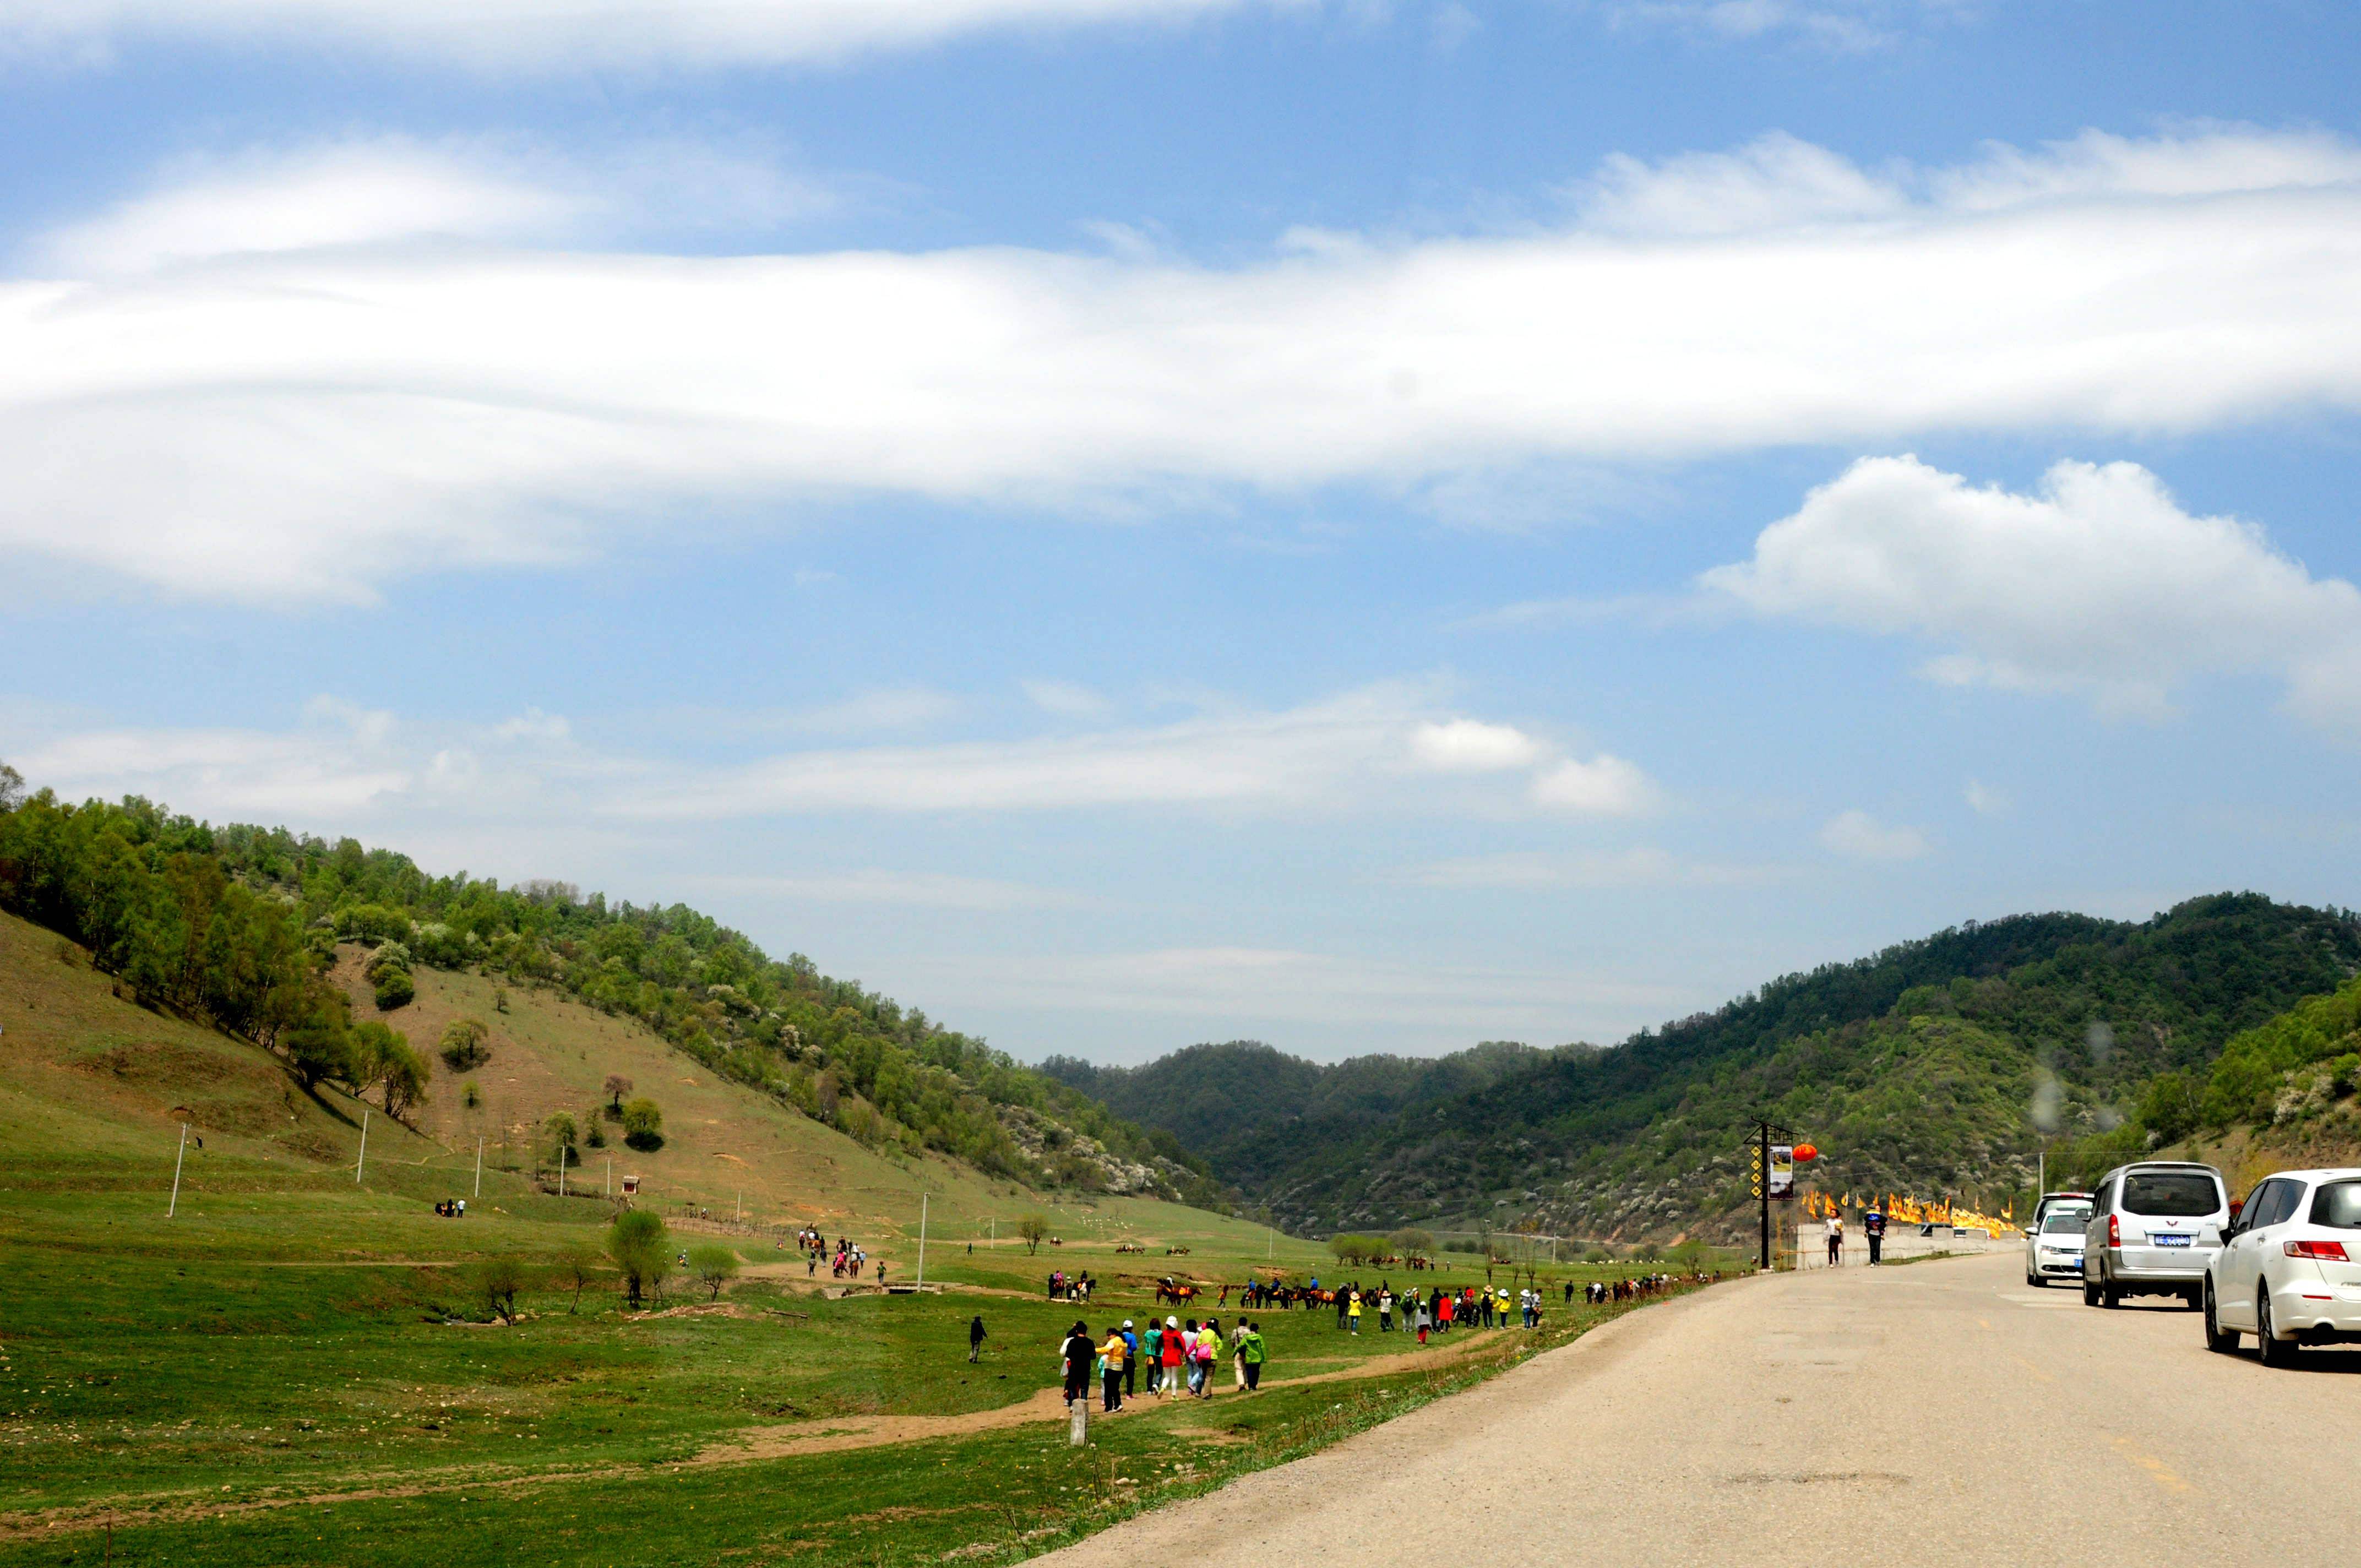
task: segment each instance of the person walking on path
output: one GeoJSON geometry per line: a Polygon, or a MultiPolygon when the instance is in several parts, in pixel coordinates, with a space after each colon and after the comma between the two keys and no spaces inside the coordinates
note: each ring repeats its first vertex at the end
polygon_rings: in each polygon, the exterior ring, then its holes
{"type": "Polygon", "coordinates": [[[1868,1250],[1868,1266],[1880,1266],[1883,1241],[1886,1227],[1886,1218],[1880,1209],[1872,1207],[1864,1217],[1863,1230],[1868,1250]]]}
{"type": "Polygon", "coordinates": [[[969,1329],[970,1354],[969,1360],[972,1365],[980,1362],[980,1354],[986,1338],[986,1332],[983,1318],[979,1314],[972,1317],[969,1329]]]}
{"type": "Polygon", "coordinates": [[[1124,1399],[1124,1381],[1127,1354],[1126,1343],[1121,1330],[1110,1327],[1106,1332],[1106,1338],[1099,1349],[1102,1359],[1104,1391],[1104,1411],[1113,1413],[1122,1409],[1124,1399]]]}
{"type": "Polygon", "coordinates": [[[1192,1340],[1191,1350],[1197,1373],[1193,1387],[1199,1398],[1209,1399],[1213,1397],[1213,1384],[1221,1349],[1221,1330],[1217,1320],[1208,1319],[1202,1330],[1192,1340]]]}
{"type": "Polygon", "coordinates": [[[1232,1332],[1231,1347],[1233,1357],[1235,1387],[1244,1392],[1248,1387],[1244,1350],[1250,1333],[1249,1323],[1242,1317],[1237,1320],[1232,1332]]]}
{"type": "Polygon", "coordinates": [[[1141,1346],[1132,1321],[1126,1319],[1122,1324],[1121,1332],[1126,1344],[1125,1375],[1125,1394],[1127,1398],[1137,1393],[1137,1365],[1141,1346]]]}
{"type": "Polygon", "coordinates": [[[1347,1316],[1350,1334],[1357,1336],[1363,1313],[1363,1306],[1360,1293],[1356,1288],[1350,1292],[1347,1309],[1347,1316]]]}
{"type": "Polygon", "coordinates": [[[1844,1240],[1844,1221],[1841,1212],[1831,1212],[1828,1224],[1827,1246],[1830,1266],[1840,1266],[1842,1262],[1842,1252],[1844,1240]]]}
{"type": "Polygon", "coordinates": [[[1161,1323],[1152,1317],[1141,1340],[1141,1356],[1146,1376],[1148,1394],[1154,1395],[1159,1393],[1162,1373],[1162,1345],[1164,1332],[1161,1323]]]}
{"type": "Polygon", "coordinates": [[[1267,1355],[1267,1349],[1258,1327],[1258,1322],[1246,1324],[1244,1333],[1238,1347],[1237,1359],[1244,1388],[1250,1392],[1257,1390],[1259,1378],[1267,1355]]]}
{"type": "Polygon", "coordinates": [[[1395,1304],[1395,1299],[1389,1288],[1381,1284],[1377,1301],[1380,1332],[1391,1332],[1393,1325],[1392,1320],[1395,1304]]]}
{"type": "Polygon", "coordinates": [[[1076,1321],[1071,1329],[1062,1347],[1064,1372],[1064,1398],[1070,1408],[1075,1399],[1088,1398],[1090,1375],[1093,1357],[1093,1347],[1083,1321],[1076,1321]]]}
{"type": "Polygon", "coordinates": [[[1176,1317],[1168,1316],[1161,1343],[1162,1381],[1162,1393],[1168,1397],[1179,1393],[1187,1345],[1176,1317]]]}

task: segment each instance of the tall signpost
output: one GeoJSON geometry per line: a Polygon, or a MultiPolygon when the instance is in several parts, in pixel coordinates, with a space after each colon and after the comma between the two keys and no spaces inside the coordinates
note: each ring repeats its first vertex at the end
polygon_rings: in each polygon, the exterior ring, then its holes
{"type": "Polygon", "coordinates": [[[1818,1151],[1810,1145],[1795,1146],[1791,1130],[1767,1120],[1757,1120],[1754,1146],[1750,1151],[1752,1190],[1759,1208],[1759,1267],[1767,1272],[1773,1267],[1772,1201],[1791,1200],[1795,1190],[1795,1165],[1816,1159],[1818,1151]]]}

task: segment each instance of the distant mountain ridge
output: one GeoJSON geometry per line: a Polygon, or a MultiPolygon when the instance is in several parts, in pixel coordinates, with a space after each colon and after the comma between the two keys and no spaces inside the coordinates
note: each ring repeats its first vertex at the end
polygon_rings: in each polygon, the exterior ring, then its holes
{"type": "Polygon", "coordinates": [[[2130,1120],[2147,1087],[2163,1074],[2202,1074],[2228,1040],[2361,973],[2361,916],[2279,904],[2257,894],[2223,894],[2190,901],[2143,923],[2051,912],[1960,926],[1853,961],[1784,977],[1730,1003],[1601,1050],[1494,1045],[1431,1062],[1370,1057],[1324,1069],[1246,1042],[1192,1047],[1137,1069],[1105,1069],[1062,1058],[1044,1069],[1148,1125],[1168,1128],[1284,1224],[1309,1232],[1404,1223],[1530,1224],[1554,1234],[1609,1237],[1735,1227],[1745,1207],[1744,1129],[1760,1113],[1802,1129],[1828,1151],[1817,1179],[1837,1190],[1919,1190],[2030,1183],[2038,1101],[2059,1137],[2094,1136],[2130,1120]]]}

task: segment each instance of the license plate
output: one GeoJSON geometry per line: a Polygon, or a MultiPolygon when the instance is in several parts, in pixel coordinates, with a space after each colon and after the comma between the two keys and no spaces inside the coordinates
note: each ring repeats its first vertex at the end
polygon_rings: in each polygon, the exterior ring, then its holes
{"type": "Polygon", "coordinates": [[[2148,1238],[2152,1245],[2167,1247],[2186,1247],[2191,1245],[2192,1238],[2185,1234],[2154,1234],[2148,1238]]]}

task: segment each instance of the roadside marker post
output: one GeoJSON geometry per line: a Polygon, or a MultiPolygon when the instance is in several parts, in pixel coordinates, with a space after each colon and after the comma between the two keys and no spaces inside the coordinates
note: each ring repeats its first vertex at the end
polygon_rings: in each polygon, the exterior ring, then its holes
{"type": "Polygon", "coordinates": [[[367,1137],[370,1116],[369,1109],[365,1104],[364,1111],[364,1123],[361,1130],[358,1154],[356,1169],[356,1186],[361,1185],[365,1168],[367,1137]]]}
{"type": "Polygon", "coordinates": [[[922,1211],[916,1283],[921,1288],[925,1284],[924,1277],[928,1207],[929,1196],[922,1191],[922,1211]]]}
{"type": "Polygon", "coordinates": [[[480,1199],[481,1193],[480,1189],[484,1139],[479,1135],[476,1158],[473,1198],[480,1199]]]}
{"type": "Polygon", "coordinates": [[[175,1218],[177,1208],[177,1196],[181,1176],[187,1141],[187,1123],[183,1122],[180,1124],[180,1135],[170,1201],[168,1207],[168,1219],[175,1218]]]}

